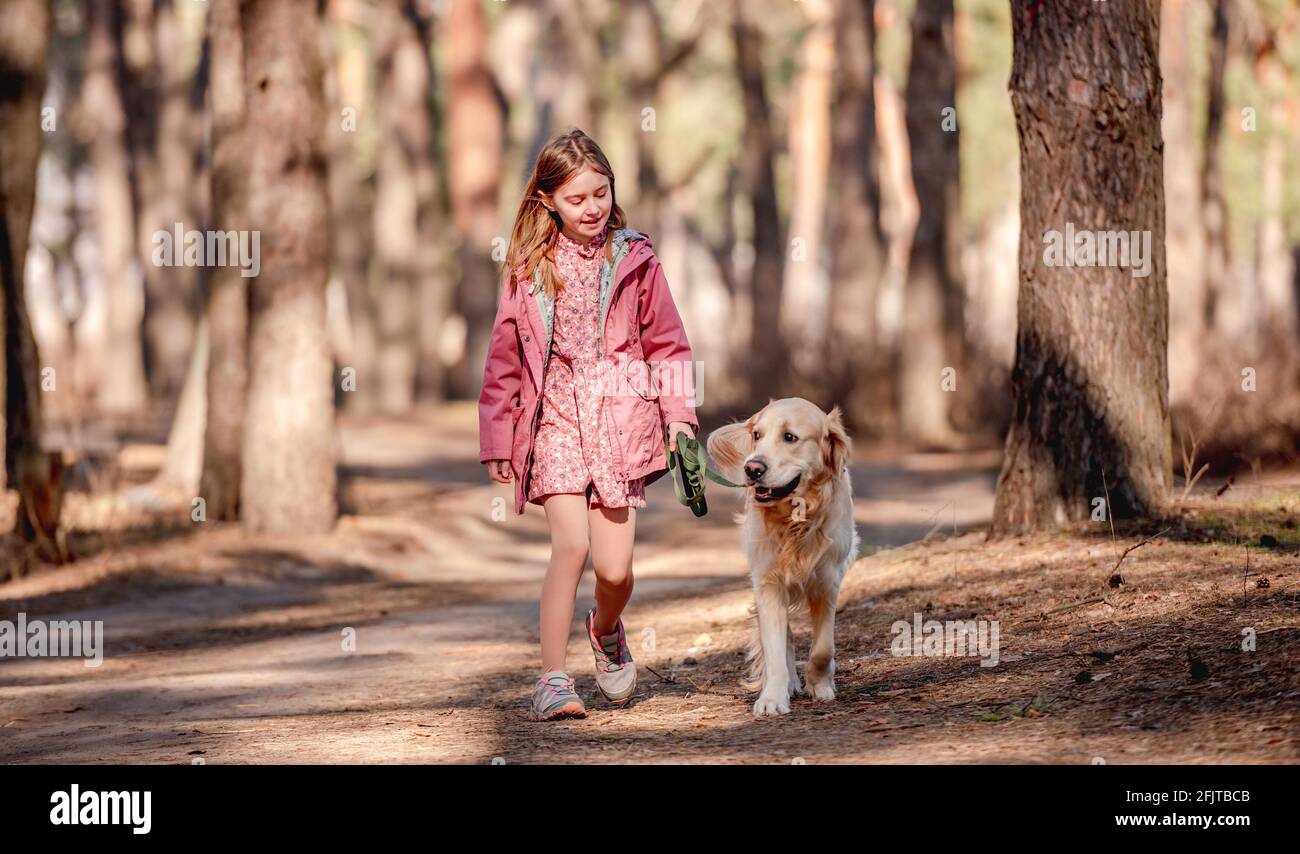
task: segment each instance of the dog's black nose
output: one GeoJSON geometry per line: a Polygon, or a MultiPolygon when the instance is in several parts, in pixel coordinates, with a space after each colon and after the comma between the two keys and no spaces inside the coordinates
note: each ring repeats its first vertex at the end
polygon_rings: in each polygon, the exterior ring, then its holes
{"type": "Polygon", "coordinates": [[[754,460],[746,463],[744,467],[747,477],[752,481],[756,481],[762,477],[767,469],[766,464],[758,460],[754,460]]]}

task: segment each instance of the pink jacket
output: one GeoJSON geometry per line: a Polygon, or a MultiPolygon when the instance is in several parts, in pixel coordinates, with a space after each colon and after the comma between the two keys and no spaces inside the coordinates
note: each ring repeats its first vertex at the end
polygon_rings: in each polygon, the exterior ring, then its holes
{"type": "MultiPolygon", "coordinates": [[[[614,471],[623,480],[645,476],[647,486],[666,473],[665,427],[673,420],[690,424],[697,436],[699,429],[694,407],[695,384],[693,357],[687,336],[649,237],[627,228],[610,232],[614,263],[602,265],[599,302],[602,318],[606,401],[603,424],[616,455],[614,471]]],[[[479,403],[480,462],[509,458],[514,476],[516,514],[524,514],[534,438],[551,341],[554,301],[542,289],[539,271],[531,283],[517,285],[511,295],[507,271],[489,345],[479,403]]]]}

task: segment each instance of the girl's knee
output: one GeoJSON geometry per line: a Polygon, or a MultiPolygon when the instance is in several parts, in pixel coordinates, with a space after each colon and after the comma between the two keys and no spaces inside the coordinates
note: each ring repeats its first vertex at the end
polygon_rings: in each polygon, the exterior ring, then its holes
{"type": "Polygon", "coordinates": [[[634,581],[630,564],[623,562],[617,563],[599,563],[594,566],[594,571],[599,583],[605,586],[616,589],[630,589],[634,581]]]}
{"type": "Polygon", "coordinates": [[[581,568],[585,567],[589,552],[589,543],[578,540],[565,540],[552,543],[552,561],[566,566],[581,568]]]}

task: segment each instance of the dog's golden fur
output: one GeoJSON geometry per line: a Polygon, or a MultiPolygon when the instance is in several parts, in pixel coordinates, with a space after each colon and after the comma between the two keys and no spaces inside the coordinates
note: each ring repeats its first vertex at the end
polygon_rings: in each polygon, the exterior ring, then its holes
{"type": "Polygon", "coordinates": [[[834,664],[833,623],[839,583],[861,544],[853,521],[851,482],[847,465],[853,448],[837,406],[827,413],[800,397],[772,401],[745,421],[727,425],[711,433],[706,447],[714,467],[732,479],[747,482],[745,510],[737,516],[754,586],[756,625],[749,645],[747,686],[761,691],[753,710],[756,716],[789,712],[788,699],[802,689],[795,666],[789,614],[806,608],[815,636],[804,675],[810,696],[832,700],[834,664]],[[758,479],[746,475],[746,465],[764,468],[758,479]]]}

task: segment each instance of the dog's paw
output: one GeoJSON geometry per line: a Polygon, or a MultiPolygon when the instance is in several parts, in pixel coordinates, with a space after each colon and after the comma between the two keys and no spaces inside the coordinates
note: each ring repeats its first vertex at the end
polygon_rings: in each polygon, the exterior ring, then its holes
{"type": "Polygon", "coordinates": [[[757,718],[769,716],[778,716],[790,713],[788,698],[760,696],[753,707],[753,716],[757,718]]]}
{"type": "Polygon", "coordinates": [[[832,680],[828,680],[815,684],[810,682],[807,686],[807,693],[810,698],[822,701],[830,701],[835,699],[835,694],[832,680]]]}

